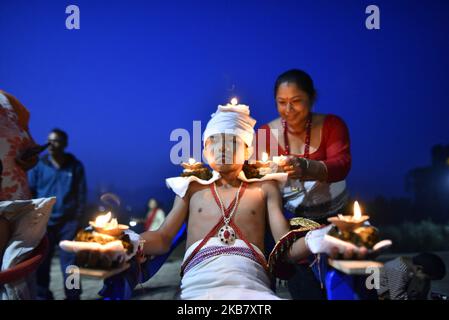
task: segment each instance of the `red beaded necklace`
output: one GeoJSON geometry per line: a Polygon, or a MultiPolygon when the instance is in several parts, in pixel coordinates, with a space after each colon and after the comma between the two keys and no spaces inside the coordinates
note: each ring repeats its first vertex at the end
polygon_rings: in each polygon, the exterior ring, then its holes
{"type": "Polygon", "coordinates": [[[242,195],[241,191],[244,183],[242,181],[236,193],[235,197],[227,209],[219,195],[217,189],[215,181],[212,189],[214,198],[216,202],[219,207],[222,214],[224,225],[218,232],[218,236],[221,242],[225,244],[233,244],[236,238],[236,234],[234,229],[230,226],[230,222],[238,206],[241,195],[242,195]]]}
{"type": "MultiPolygon", "coordinates": [[[[305,127],[306,127],[305,148],[303,157],[305,158],[309,158],[310,152],[309,153],[310,147],[311,132],[312,118],[312,113],[309,113],[308,118],[307,118],[305,127]]],[[[281,122],[282,122],[284,137],[285,145],[284,152],[285,150],[284,155],[290,155],[290,148],[288,136],[288,126],[286,120],[282,118],[281,122]]]]}

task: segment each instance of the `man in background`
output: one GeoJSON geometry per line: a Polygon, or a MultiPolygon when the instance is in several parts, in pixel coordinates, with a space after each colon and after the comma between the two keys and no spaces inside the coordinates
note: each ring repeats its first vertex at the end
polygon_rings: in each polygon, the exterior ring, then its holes
{"type": "Polygon", "coordinates": [[[427,300],[431,286],[431,280],[442,280],[447,272],[443,261],[439,256],[432,253],[421,253],[413,257],[399,257],[386,263],[381,271],[380,284],[380,288],[378,292],[380,299],[399,300],[427,300]]]}
{"type": "MultiPolygon", "coordinates": [[[[53,129],[48,136],[48,154],[43,156],[39,161],[36,167],[29,172],[29,185],[34,198],[57,196],[57,200],[50,217],[47,233],[49,239],[50,249],[46,258],[39,268],[37,274],[38,299],[53,300],[53,295],[49,288],[51,263],[55,248],[63,240],[73,240],[79,227],[79,221],[85,210],[86,202],[86,184],[85,173],[83,165],[74,155],[64,152],[68,145],[68,135],[60,129],[53,129]]],[[[75,255],[59,250],[60,262],[65,285],[68,275],[66,271],[68,266],[75,264],[75,255]]],[[[79,300],[82,288],[69,289],[64,285],[66,300],[79,300]]]]}

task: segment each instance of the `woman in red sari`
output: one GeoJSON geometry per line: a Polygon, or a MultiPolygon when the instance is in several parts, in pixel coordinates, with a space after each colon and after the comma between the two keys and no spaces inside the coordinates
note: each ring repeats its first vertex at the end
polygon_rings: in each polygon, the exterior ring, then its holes
{"type": "Polygon", "coordinates": [[[277,107],[280,117],[259,128],[257,151],[259,158],[262,151],[266,151],[286,156],[286,160],[282,164],[283,170],[289,174],[289,180],[297,184],[297,188],[292,187],[288,190],[283,190],[286,208],[297,216],[302,216],[323,223],[327,221],[327,217],[334,215],[341,209],[347,197],[344,180],[351,169],[351,158],[349,132],[345,122],[339,117],[335,115],[312,112],[312,108],[316,98],[316,91],[312,80],[308,74],[300,70],[290,70],[280,75],[275,84],[275,96],[277,107]],[[296,202],[290,200],[294,194],[302,194],[296,190],[303,188],[307,196],[296,202]],[[261,136],[265,142],[265,149],[261,141],[261,136]]]}
{"type": "MultiPolygon", "coordinates": [[[[345,179],[351,169],[351,159],[349,131],[344,121],[336,115],[311,112],[316,99],[316,90],[310,76],[305,71],[293,69],[281,74],[275,82],[274,94],[278,112],[280,117],[260,127],[258,131],[257,148],[258,158],[265,151],[272,156],[278,154],[286,157],[281,166],[289,176],[289,184],[282,191],[287,216],[298,216],[311,219],[321,224],[327,223],[327,218],[340,212],[347,202],[345,179]]],[[[317,299],[324,298],[324,292],[308,266],[298,265],[297,273],[289,282],[289,289],[294,299],[317,299]]]]}

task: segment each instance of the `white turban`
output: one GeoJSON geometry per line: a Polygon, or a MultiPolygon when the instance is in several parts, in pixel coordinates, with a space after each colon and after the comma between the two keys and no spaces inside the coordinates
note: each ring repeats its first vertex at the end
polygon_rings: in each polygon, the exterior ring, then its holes
{"type": "Polygon", "coordinates": [[[209,121],[203,134],[203,141],[204,145],[206,141],[212,135],[225,133],[226,134],[232,134],[241,138],[245,142],[248,147],[251,147],[254,136],[254,127],[256,123],[256,120],[250,117],[250,111],[248,105],[233,105],[229,104],[225,106],[219,105],[217,111],[211,115],[211,119],[209,121]]]}

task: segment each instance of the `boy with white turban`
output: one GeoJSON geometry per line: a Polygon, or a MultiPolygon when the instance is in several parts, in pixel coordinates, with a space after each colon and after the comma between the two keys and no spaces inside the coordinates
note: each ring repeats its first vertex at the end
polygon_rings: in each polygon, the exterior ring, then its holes
{"type": "MultiPolygon", "coordinates": [[[[145,239],[144,252],[148,255],[160,255],[169,251],[171,242],[184,222],[188,220],[186,252],[182,267],[181,299],[279,299],[271,289],[271,282],[268,265],[264,255],[264,236],[268,224],[276,241],[290,231],[289,222],[283,217],[281,199],[278,183],[286,178],[283,174],[275,175],[273,181],[266,175],[266,179],[248,180],[242,170],[243,162],[251,157],[255,120],[250,117],[248,106],[240,105],[220,106],[207,125],[203,135],[205,159],[214,171],[211,179],[207,181],[180,177],[167,179],[167,183],[177,195],[172,209],[163,225],[156,231],[150,231],[140,235],[145,239]]],[[[296,239],[285,258],[291,261],[296,261],[304,258],[311,254],[311,250],[317,252],[321,239],[322,229],[315,231],[308,247],[304,237],[296,239]]]]}

